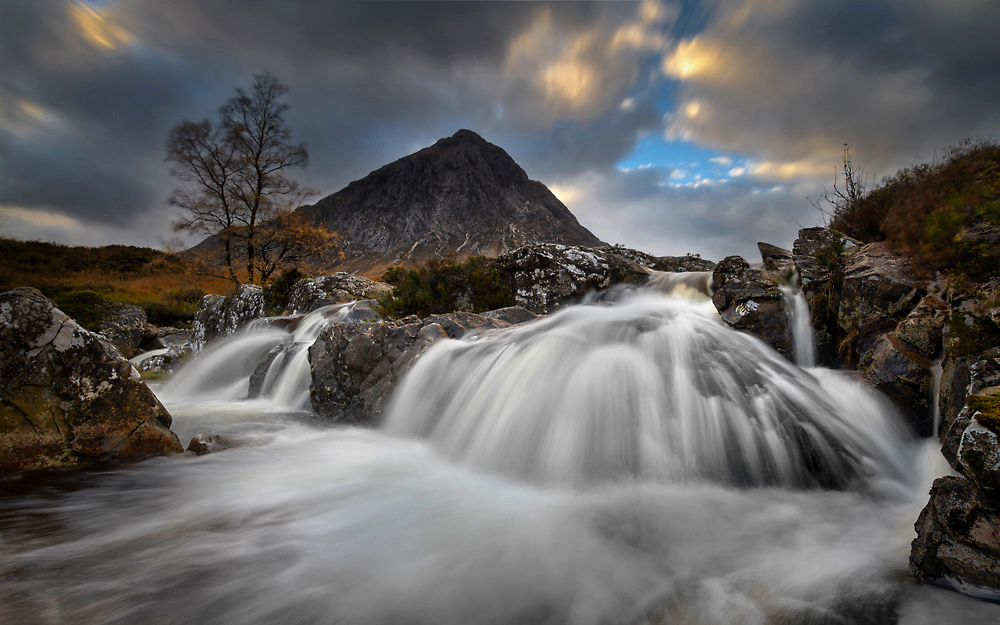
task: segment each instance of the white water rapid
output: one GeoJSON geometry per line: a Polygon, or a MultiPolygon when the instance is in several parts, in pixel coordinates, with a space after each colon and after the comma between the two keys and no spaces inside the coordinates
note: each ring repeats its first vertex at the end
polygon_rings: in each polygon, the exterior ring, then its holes
{"type": "Polygon", "coordinates": [[[846,375],[791,365],[753,338],[736,333],[712,317],[711,306],[642,293],[611,303],[571,308],[530,324],[432,347],[402,382],[385,426],[376,430],[324,427],[303,411],[277,408],[278,373],[269,398],[233,400],[260,358],[290,335],[265,328],[213,348],[159,392],[183,432],[212,431],[239,438],[245,446],[204,456],[156,458],[133,466],[56,475],[32,474],[0,482],[0,623],[31,625],[348,625],[667,624],[700,625],[830,624],[973,625],[1000,622],[1000,607],[909,582],[906,567],[913,525],[935,473],[884,402],[846,375]]]}

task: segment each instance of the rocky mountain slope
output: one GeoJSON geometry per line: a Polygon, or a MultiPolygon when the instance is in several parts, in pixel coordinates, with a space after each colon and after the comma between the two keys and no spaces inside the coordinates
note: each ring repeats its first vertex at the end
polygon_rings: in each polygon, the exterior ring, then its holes
{"type": "Polygon", "coordinates": [[[461,259],[476,253],[494,257],[507,250],[529,243],[554,243],[589,246],[602,245],[601,241],[582,225],[545,185],[531,179],[504,150],[468,130],[459,130],[455,135],[385,166],[311,206],[299,209],[343,237],[344,259],[332,269],[376,275],[389,266],[419,264],[428,260],[454,255],[461,259]]]}

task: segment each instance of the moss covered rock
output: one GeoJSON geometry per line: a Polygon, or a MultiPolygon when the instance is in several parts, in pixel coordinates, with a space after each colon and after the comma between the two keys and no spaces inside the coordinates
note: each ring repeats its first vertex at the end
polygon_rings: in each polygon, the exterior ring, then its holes
{"type": "Polygon", "coordinates": [[[20,288],[0,294],[0,474],[34,468],[56,467],[96,461],[133,460],[153,455],[183,451],[178,439],[169,429],[171,417],[128,361],[96,335],[82,328],[35,289],[20,288]]]}

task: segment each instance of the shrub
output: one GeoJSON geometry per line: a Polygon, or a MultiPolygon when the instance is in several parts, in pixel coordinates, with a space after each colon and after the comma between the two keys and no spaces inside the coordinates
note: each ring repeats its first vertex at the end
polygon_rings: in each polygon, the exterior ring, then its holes
{"type": "Polygon", "coordinates": [[[107,313],[113,305],[112,301],[107,300],[98,293],[90,290],[78,290],[55,296],[54,300],[58,308],[68,315],[86,329],[96,331],[107,313]]]}
{"type": "Polygon", "coordinates": [[[309,276],[296,267],[284,270],[266,286],[263,290],[266,312],[271,315],[279,314],[287,308],[289,294],[293,286],[299,281],[309,277],[309,276]]]}
{"type": "Polygon", "coordinates": [[[395,287],[393,292],[379,299],[379,313],[388,317],[401,317],[413,314],[423,317],[427,315],[457,311],[480,312],[513,305],[513,293],[491,261],[483,256],[473,256],[462,263],[456,263],[453,259],[433,260],[422,267],[407,269],[397,267],[389,269],[382,277],[383,281],[395,287]]]}

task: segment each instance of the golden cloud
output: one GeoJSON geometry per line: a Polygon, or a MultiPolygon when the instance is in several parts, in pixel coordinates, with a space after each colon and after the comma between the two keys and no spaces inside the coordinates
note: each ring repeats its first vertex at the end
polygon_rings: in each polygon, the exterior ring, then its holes
{"type": "Polygon", "coordinates": [[[132,42],[134,38],[119,22],[113,10],[107,9],[96,9],[85,2],[77,1],[69,4],[68,9],[70,17],[82,38],[89,43],[97,47],[110,50],[114,50],[132,42]]]}

